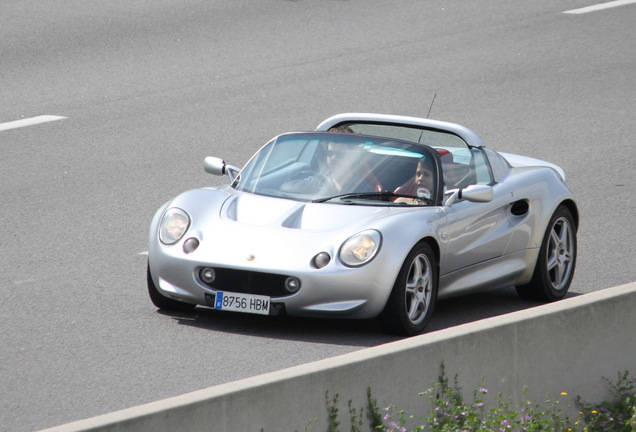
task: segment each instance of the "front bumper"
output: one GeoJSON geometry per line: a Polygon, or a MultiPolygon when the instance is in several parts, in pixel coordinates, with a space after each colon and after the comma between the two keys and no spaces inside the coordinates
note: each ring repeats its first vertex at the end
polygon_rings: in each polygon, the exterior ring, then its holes
{"type": "Polygon", "coordinates": [[[156,242],[149,252],[149,268],[156,287],[164,296],[184,302],[210,306],[217,291],[262,295],[269,296],[272,304],[270,314],[286,314],[294,316],[321,317],[371,318],[377,316],[383,309],[393,285],[396,275],[386,269],[381,254],[368,264],[358,268],[349,268],[339,263],[333,255],[330,263],[322,269],[313,268],[308,257],[305,263],[297,263],[286,267],[269,265],[265,267],[253,262],[238,265],[220,260],[204,259],[205,250],[197,251],[191,254],[185,254],[179,244],[167,247],[156,242]],[[300,290],[290,295],[284,288],[285,279],[291,276],[300,279],[300,290]],[[200,270],[209,267],[214,268],[218,276],[213,283],[207,284],[201,280],[200,270]]]}

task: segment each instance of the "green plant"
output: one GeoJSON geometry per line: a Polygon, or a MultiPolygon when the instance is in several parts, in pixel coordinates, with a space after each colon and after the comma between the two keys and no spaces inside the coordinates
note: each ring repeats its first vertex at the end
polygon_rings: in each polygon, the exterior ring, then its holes
{"type": "MultiPolygon", "coordinates": [[[[366,417],[368,421],[368,425],[371,432],[381,430],[383,426],[382,417],[378,408],[376,400],[372,398],[371,388],[367,388],[367,406],[366,417]]],[[[338,416],[339,411],[338,407],[339,397],[337,393],[331,400],[327,391],[325,395],[328,417],[327,432],[339,432],[339,425],[338,416]]],[[[351,432],[361,432],[364,425],[364,419],[365,415],[364,408],[360,408],[359,412],[353,405],[352,400],[348,401],[348,410],[350,418],[351,428],[351,432]]],[[[304,431],[307,431],[312,429],[316,419],[312,418],[304,431]]]]}
{"type": "Polygon", "coordinates": [[[328,392],[325,392],[325,398],[327,407],[328,417],[328,432],[338,432],[339,421],[337,420],[338,416],[338,409],[337,405],[339,397],[337,393],[331,402],[329,398],[328,392]]]}
{"type": "Polygon", "coordinates": [[[587,432],[636,432],[636,384],[633,379],[629,377],[629,372],[627,371],[618,374],[616,384],[613,384],[608,378],[602,377],[607,382],[609,389],[610,397],[597,404],[589,403],[578,396],[576,400],[576,405],[580,410],[578,424],[584,424],[587,432]]]}
{"type": "Polygon", "coordinates": [[[367,418],[369,422],[370,430],[373,431],[377,430],[381,430],[384,425],[382,416],[378,407],[377,402],[372,396],[371,388],[369,387],[367,390],[367,418]]]}
{"type": "Polygon", "coordinates": [[[471,432],[500,431],[567,431],[571,429],[570,422],[559,407],[559,400],[552,399],[548,394],[546,402],[547,409],[543,411],[539,410],[539,405],[535,405],[526,397],[527,388],[523,389],[523,399],[519,407],[513,407],[511,398],[504,400],[500,393],[491,402],[487,401],[489,390],[483,385],[473,392],[473,399],[470,403],[464,400],[456,375],[452,387],[445,371],[443,362],[437,382],[431,383],[432,388],[420,395],[428,395],[431,405],[431,410],[426,419],[426,423],[415,430],[471,432]]]}
{"type": "MultiPolygon", "coordinates": [[[[610,388],[610,397],[599,404],[591,404],[577,396],[576,403],[580,410],[578,421],[572,423],[561,407],[561,398],[568,396],[565,391],[555,398],[548,394],[542,404],[534,403],[526,397],[528,390],[525,386],[522,391],[523,397],[519,406],[513,406],[512,398],[504,399],[500,393],[489,400],[489,392],[484,384],[474,391],[472,401],[466,401],[458,384],[458,377],[456,374],[452,384],[447,375],[444,363],[442,363],[437,381],[431,382],[431,388],[419,395],[429,397],[430,409],[427,415],[422,417],[408,416],[405,412],[392,405],[386,407],[382,415],[368,387],[366,415],[370,431],[400,432],[420,432],[424,431],[437,432],[506,432],[511,431],[548,432],[636,432],[636,384],[627,371],[619,374],[615,385],[604,377],[610,388]]],[[[326,393],[329,421],[328,432],[338,432],[338,394],[331,401],[326,393]]],[[[351,423],[351,432],[361,432],[363,425],[364,409],[356,410],[349,401],[349,412],[351,423]]]]}

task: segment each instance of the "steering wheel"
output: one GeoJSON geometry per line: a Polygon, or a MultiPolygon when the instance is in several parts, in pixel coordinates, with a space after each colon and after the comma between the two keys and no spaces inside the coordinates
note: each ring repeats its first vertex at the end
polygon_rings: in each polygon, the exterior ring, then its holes
{"type": "Polygon", "coordinates": [[[328,178],[321,174],[310,170],[302,170],[290,176],[292,177],[284,184],[283,188],[286,192],[307,193],[313,193],[317,192],[326,185],[330,185],[332,183],[328,178]]]}
{"type": "Polygon", "coordinates": [[[308,170],[302,170],[292,175],[291,180],[302,180],[311,178],[315,179],[322,184],[329,183],[329,180],[323,175],[314,171],[308,170]]]}

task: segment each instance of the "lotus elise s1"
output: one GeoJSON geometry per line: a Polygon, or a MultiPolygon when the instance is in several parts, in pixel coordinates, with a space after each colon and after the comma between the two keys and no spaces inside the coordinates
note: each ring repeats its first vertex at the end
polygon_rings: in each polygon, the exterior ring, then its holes
{"type": "Polygon", "coordinates": [[[472,130],[457,124],[404,116],[352,113],[336,115],[322,122],[314,131],[280,134],[261,147],[241,170],[220,158],[208,157],[203,163],[207,173],[229,177],[228,185],[190,190],[168,201],[156,213],[150,226],[147,280],[150,298],[158,309],[184,311],[200,305],[219,310],[254,314],[367,319],[377,317],[389,331],[412,335],[423,332],[438,299],[514,285],[520,297],[553,302],[566,296],[575,271],[579,216],[575,199],[565,183],[565,173],[559,166],[537,159],[492,151],[472,130]]]}

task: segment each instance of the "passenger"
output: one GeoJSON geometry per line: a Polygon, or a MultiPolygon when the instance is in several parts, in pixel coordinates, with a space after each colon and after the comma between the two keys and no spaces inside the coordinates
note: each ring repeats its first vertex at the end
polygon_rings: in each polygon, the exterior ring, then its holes
{"type": "Polygon", "coordinates": [[[394,193],[402,195],[408,195],[408,197],[400,197],[395,200],[396,203],[418,204],[422,204],[432,199],[435,183],[435,178],[433,172],[433,165],[431,160],[426,157],[422,157],[418,162],[415,174],[409,181],[395,189],[394,193]]]}

